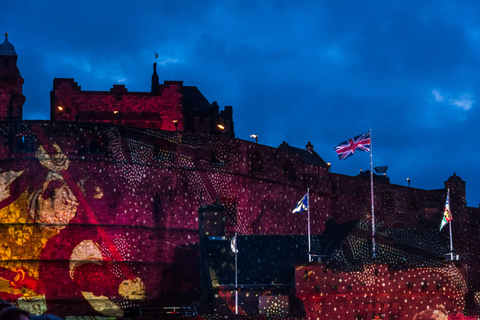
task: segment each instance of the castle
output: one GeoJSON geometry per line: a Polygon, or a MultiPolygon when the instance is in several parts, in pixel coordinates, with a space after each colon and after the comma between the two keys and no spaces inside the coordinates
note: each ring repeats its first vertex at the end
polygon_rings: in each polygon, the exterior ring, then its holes
{"type": "Polygon", "coordinates": [[[2,180],[0,204],[0,297],[34,313],[50,312],[63,316],[91,316],[132,317],[153,309],[196,310],[202,314],[286,317],[329,319],[411,319],[417,314],[438,308],[455,315],[478,308],[480,285],[480,259],[474,251],[478,238],[480,209],[466,206],[465,182],[454,173],[439,190],[424,190],[391,184],[387,176],[373,174],[377,256],[372,258],[370,199],[370,171],[354,177],[331,173],[329,167],[309,142],[304,149],[294,147],[285,142],[275,148],[235,138],[232,106],[221,109],[206,99],[196,87],[186,86],[180,81],[159,82],[154,63],[151,92],[130,92],[122,85],[114,85],[109,92],[85,91],[72,79],[54,79],[51,95],[51,121],[23,121],[22,108],[25,98],[22,93],[23,80],[17,67],[17,53],[7,37],[0,47],[0,176],[2,180]],[[454,260],[450,258],[448,228],[438,231],[448,191],[453,215],[454,260]],[[305,213],[292,214],[292,209],[309,189],[309,222],[305,213]],[[238,262],[230,247],[230,240],[236,232],[238,236],[238,262]],[[307,239],[307,224],[313,237],[307,239]]]}

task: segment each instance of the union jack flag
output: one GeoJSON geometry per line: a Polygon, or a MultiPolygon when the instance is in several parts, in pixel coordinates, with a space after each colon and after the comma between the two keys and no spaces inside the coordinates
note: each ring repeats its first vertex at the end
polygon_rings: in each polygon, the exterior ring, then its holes
{"type": "Polygon", "coordinates": [[[340,160],[344,160],[353,155],[356,150],[365,151],[367,152],[370,151],[371,143],[370,136],[370,132],[360,135],[356,136],[341,143],[334,148],[340,160]]]}

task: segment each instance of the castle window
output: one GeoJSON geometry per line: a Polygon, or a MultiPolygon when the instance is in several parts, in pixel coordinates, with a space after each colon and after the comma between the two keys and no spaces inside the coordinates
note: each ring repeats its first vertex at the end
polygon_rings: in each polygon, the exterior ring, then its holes
{"type": "Polygon", "coordinates": [[[257,152],[253,152],[250,156],[250,167],[251,171],[260,172],[262,171],[262,161],[259,153],[257,152]]]}
{"type": "Polygon", "coordinates": [[[224,165],[224,163],[220,158],[217,153],[213,150],[211,150],[211,161],[210,159],[211,164],[218,165],[224,165]]]}
{"type": "Polygon", "coordinates": [[[290,179],[294,180],[295,178],[295,170],[293,165],[291,161],[289,160],[284,161],[283,172],[284,177],[290,179]]]}
{"type": "Polygon", "coordinates": [[[36,148],[35,145],[36,139],[37,141],[36,135],[27,135],[24,141],[24,147],[25,151],[31,153],[35,152],[36,148]]]}

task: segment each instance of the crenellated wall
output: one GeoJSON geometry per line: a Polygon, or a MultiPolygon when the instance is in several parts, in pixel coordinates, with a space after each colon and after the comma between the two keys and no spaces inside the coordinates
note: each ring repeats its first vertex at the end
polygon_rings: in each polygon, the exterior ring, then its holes
{"type": "MultiPolygon", "coordinates": [[[[123,85],[115,85],[108,91],[83,91],[74,79],[56,78],[53,84],[53,89],[50,94],[51,100],[50,110],[51,114],[51,120],[79,122],[102,123],[142,128],[149,128],[172,131],[204,133],[234,137],[233,111],[231,106],[226,106],[222,112],[216,102],[210,104],[196,87],[184,86],[182,81],[166,81],[153,92],[131,92],[123,85]]],[[[0,101],[0,107],[9,105],[0,101]]]]}
{"type": "Polygon", "coordinates": [[[168,81],[158,89],[158,93],[128,92],[124,85],[113,85],[109,92],[83,91],[73,79],[55,79],[53,89],[51,93],[51,119],[61,121],[73,121],[106,123],[159,129],[164,130],[183,130],[182,97],[183,81],[168,81]],[[175,120],[178,127],[175,127],[175,120]]]}

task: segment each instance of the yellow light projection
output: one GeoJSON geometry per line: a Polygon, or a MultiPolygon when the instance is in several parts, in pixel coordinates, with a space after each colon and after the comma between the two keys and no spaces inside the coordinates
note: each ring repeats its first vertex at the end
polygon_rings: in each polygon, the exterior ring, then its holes
{"type": "MultiPolygon", "coordinates": [[[[40,256],[50,239],[62,232],[76,215],[80,202],[72,191],[64,176],[69,167],[69,160],[58,144],[52,144],[54,152],[48,153],[42,145],[38,148],[35,155],[41,165],[49,170],[41,188],[24,190],[18,197],[0,209],[0,294],[9,300],[14,300],[22,308],[34,314],[40,314],[47,311],[47,299],[39,284],[39,274],[40,256]]],[[[68,270],[71,279],[76,282],[77,270],[86,264],[103,265],[105,261],[99,244],[91,239],[84,239],[71,252],[68,270]]],[[[108,316],[123,316],[123,310],[106,295],[96,295],[92,292],[87,290],[80,290],[83,296],[96,311],[108,316]]],[[[132,300],[140,300],[145,298],[145,286],[139,277],[133,279],[121,281],[116,291],[121,297],[132,300]]],[[[10,184],[22,175],[25,170],[17,171],[4,171],[0,169],[0,201],[10,198],[10,184]]],[[[103,191],[96,185],[94,199],[103,198],[103,191]]],[[[78,190],[85,191],[80,185],[78,190]]]]}

